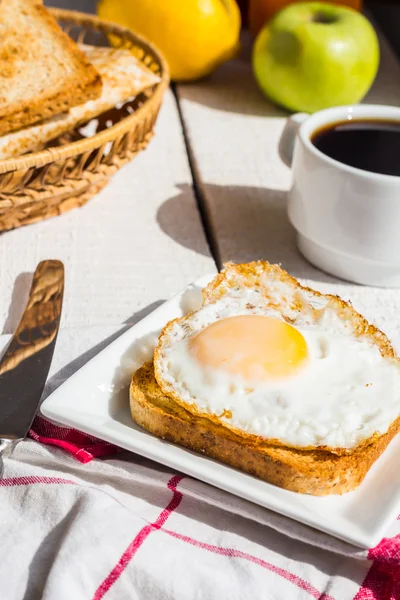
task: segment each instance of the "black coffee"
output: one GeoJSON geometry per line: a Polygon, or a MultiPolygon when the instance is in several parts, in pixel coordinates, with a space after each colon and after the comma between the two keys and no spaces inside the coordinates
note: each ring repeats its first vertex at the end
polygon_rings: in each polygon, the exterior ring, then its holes
{"type": "Polygon", "coordinates": [[[331,124],[314,132],[311,140],[315,147],[329,157],[350,166],[367,171],[383,174],[400,176],[400,121],[382,120],[365,120],[344,121],[331,124]]]}

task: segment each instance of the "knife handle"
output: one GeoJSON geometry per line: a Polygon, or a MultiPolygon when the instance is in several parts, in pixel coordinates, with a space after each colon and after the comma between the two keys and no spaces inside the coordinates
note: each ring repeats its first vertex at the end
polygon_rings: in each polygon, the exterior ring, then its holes
{"type": "Polygon", "coordinates": [[[64,287],[64,266],[59,260],[48,260],[40,262],[35,271],[28,301],[20,322],[6,351],[0,361],[0,479],[3,471],[2,459],[11,454],[16,444],[27,435],[38,409],[50,366],[60,322],[64,287]]]}
{"type": "Polygon", "coordinates": [[[56,260],[48,260],[40,262],[35,271],[27,304],[23,315],[9,346],[0,363],[0,375],[16,367],[25,359],[34,353],[45,347],[52,342],[57,333],[61,314],[64,283],[64,268],[61,262],[56,260]]]}

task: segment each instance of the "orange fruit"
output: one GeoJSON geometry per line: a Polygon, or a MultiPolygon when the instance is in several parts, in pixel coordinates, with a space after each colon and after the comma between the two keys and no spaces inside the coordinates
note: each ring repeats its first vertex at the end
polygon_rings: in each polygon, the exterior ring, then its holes
{"type": "MultiPolygon", "coordinates": [[[[250,0],[249,5],[249,27],[253,35],[256,36],[266,22],[277,12],[289,4],[296,2],[300,2],[303,0],[250,0]]],[[[325,0],[328,2],[348,6],[357,10],[360,10],[362,6],[362,0],[325,0]]]]}
{"type": "Polygon", "coordinates": [[[221,63],[231,58],[238,51],[241,19],[239,8],[235,0],[100,0],[97,7],[99,16],[127,27],[151,41],[160,49],[168,62],[172,79],[181,81],[198,79],[209,74],[221,63]]]}

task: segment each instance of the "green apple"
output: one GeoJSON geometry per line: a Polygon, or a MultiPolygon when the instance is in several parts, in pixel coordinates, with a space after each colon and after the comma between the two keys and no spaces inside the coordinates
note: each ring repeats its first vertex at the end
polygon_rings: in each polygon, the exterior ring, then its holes
{"type": "Polygon", "coordinates": [[[314,112],[332,106],[357,103],[363,98],[374,81],[379,65],[379,44],[376,33],[370,23],[363,15],[352,9],[341,5],[315,2],[291,4],[278,13],[261,31],[256,40],[253,51],[253,66],[256,78],[264,93],[274,102],[292,111],[314,112]]]}

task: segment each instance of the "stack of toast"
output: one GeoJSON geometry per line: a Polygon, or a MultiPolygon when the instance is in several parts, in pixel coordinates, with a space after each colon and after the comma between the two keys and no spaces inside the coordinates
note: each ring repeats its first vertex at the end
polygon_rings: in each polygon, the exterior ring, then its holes
{"type": "Polygon", "coordinates": [[[63,31],[49,11],[37,0],[1,0],[0,8],[0,159],[9,158],[35,150],[66,131],[70,130],[138,94],[158,81],[158,77],[139,62],[128,50],[78,45],[63,31]]]}

